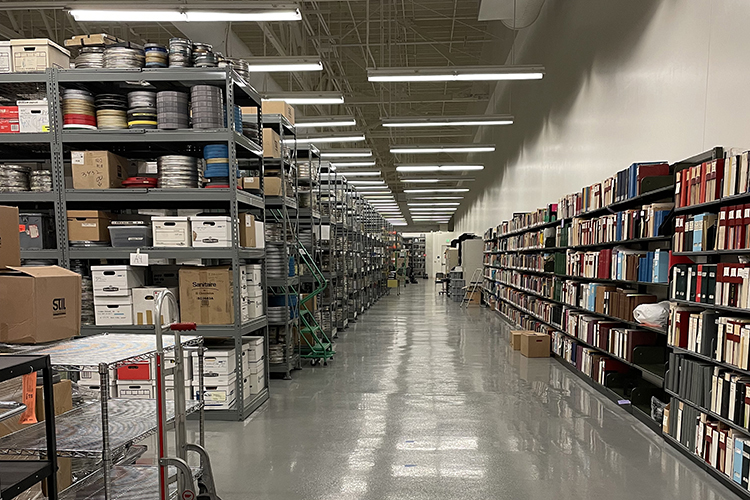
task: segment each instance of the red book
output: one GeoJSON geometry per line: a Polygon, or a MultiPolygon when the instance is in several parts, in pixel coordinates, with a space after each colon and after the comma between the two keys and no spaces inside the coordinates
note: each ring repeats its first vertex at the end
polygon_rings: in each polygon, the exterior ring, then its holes
{"type": "Polygon", "coordinates": [[[706,203],[706,183],[708,179],[709,171],[709,165],[706,161],[700,165],[700,194],[699,203],[706,203]]]}
{"type": "Polygon", "coordinates": [[[682,175],[683,171],[681,170],[675,172],[675,203],[677,208],[682,207],[682,175]]]}
{"type": "Polygon", "coordinates": [[[744,205],[743,210],[743,237],[740,243],[740,248],[744,249],[750,247],[748,240],[750,235],[750,203],[744,205]]]}
{"type": "Polygon", "coordinates": [[[656,338],[657,334],[654,332],[635,330],[629,330],[627,334],[627,340],[625,354],[625,360],[633,362],[633,351],[635,347],[642,346],[651,346],[656,344],[656,338]]]}
{"type": "Polygon", "coordinates": [[[689,311],[679,311],[675,311],[675,323],[673,326],[673,340],[675,346],[683,348],[687,348],[689,335],[689,319],[691,312],[689,311]]]}
{"type": "Polygon", "coordinates": [[[599,256],[598,268],[597,277],[601,279],[609,279],[611,271],[611,265],[612,249],[605,249],[600,251],[599,256]]]}
{"type": "Polygon", "coordinates": [[[742,243],[744,240],[744,205],[738,205],[734,207],[735,209],[735,225],[734,240],[733,249],[738,249],[742,248],[742,243]]]}
{"type": "Polygon", "coordinates": [[[641,182],[645,177],[662,176],[666,176],[670,174],[670,167],[668,163],[661,163],[659,164],[648,164],[638,165],[637,182],[637,194],[641,194],[641,182]]]}
{"type": "Polygon", "coordinates": [[[727,226],[726,245],[726,249],[734,249],[735,233],[736,229],[735,218],[735,206],[731,206],[727,208],[727,226]]]}
{"type": "Polygon", "coordinates": [[[701,277],[703,266],[702,264],[698,264],[697,268],[696,279],[696,289],[695,302],[701,302],[703,301],[701,293],[702,278],[701,277]]]}
{"type": "Polygon", "coordinates": [[[725,161],[723,157],[718,159],[714,161],[713,171],[715,175],[716,182],[714,188],[714,200],[722,198],[722,184],[724,173],[725,161]]]}

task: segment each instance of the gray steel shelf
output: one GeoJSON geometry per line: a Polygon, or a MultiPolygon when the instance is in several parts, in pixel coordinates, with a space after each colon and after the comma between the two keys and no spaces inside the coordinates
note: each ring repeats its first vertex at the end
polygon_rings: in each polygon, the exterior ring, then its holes
{"type": "Polygon", "coordinates": [[[320,220],[321,218],[320,212],[316,210],[309,208],[301,208],[300,207],[299,212],[300,217],[304,217],[316,219],[320,220]]]}
{"type": "Polygon", "coordinates": [[[31,259],[54,260],[52,259],[60,260],[62,257],[61,253],[56,249],[21,249],[21,259],[31,259]]]}
{"type": "MultiPolygon", "coordinates": [[[[88,336],[106,333],[153,334],[155,329],[150,325],[136,325],[132,326],[126,325],[109,326],[81,325],[81,336],[88,336]]],[[[197,325],[197,329],[194,334],[204,337],[230,337],[234,336],[236,329],[234,325],[197,325]]],[[[261,316],[241,325],[240,330],[240,335],[246,335],[267,326],[266,316],[261,316]]]]}
{"type": "Polygon", "coordinates": [[[294,198],[290,197],[283,198],[276,196],[270,196],[265,198],[265,203],[267,207],[272,207],[276,208],[278,207],[285,206],[289,209],[296,210],[298,206],[297,202],[294,198]]]}
{"type": "Polygon", "coordinates": [[[270,287],[292,286],[296,286],[299,282],[300,278],[298,275],[293,277],[285,278],[268,278],[266,285],[270,287]]]}
{"type": "MultiPolygon", "coordinates": [[[[26,191],[24,192],[0,192],[0,204],[9,204],[14,205],[20,203],[26,204],[35,203],[54,203],[57,199],[57,194],[54,192],[36,192],[26,191]]],[[[4,135],[0,134],[0,138],[4,135]]]]}
{"type": "MultiPolygon", "coordinates": [[[[232,192],[228,189],[196,189],[116,189],[94,190],[80,190],[70,189],[66,190],[66,202],[71,203],[95,203],[99,202],[114,203],[183,203],[194,205],[211,202],[227,202],[232,201],[232,192]]],[[[259,196],[243,191],[238,190],[236,194],[238,203],[258,208],[264,208],[263,199],[259,196]]],[[[0,202],[4,197],[0,196],[0,202]]]]}
{"type": "MultiPolygon", "coordinates": [[[[103,449],[101,407],[99,401],[87,403],[55,417],[58,457],[101,457],[103,449]]],[[[157,404],[155,399],[110,399],[108,403],[109,433],[110,445],[113,455],[123,450],[129,445],[139,441],[157,431],[157,404]]],[[[44,423],[40,422],[24,428],[22,432],[16,432],[0,438],[0,455],[41,455],[47,451],[44,423]]],[[[188,400],[185,408],[188,414],[198,411],[202,403],[194,400],[188,400]]],[[[174,401],[167,401],[167,413],[169,423],[174,421],[174,401]]]]}
{"type": "Polygon", "coordinates": [[[264,128],[270,128],[280,134],[282,133],[281,129],[283,126],[283,135],[296,135],[296,128],[285,116],[278,114],[265,114],[263,117],[263,124],[264,128]]]}
{"type": "MultiPolygon", "coordinates": [[[[147,253],[150,258],[177,259],[231,259],[236,252],[232,247],[212,248],[191,247],[187,248],[155,248],[145,247],[140,249],[142,253],[147,253]]],[[[71,259],[129,259],[130,254],[136,252],[137,248],[103,247],[88,247],[84,248],[70,247],[69,254],[71,259]]],[[[265,249],[240,248],[238,252],[241,259],[262,259],[265,255],[265,249]]]]}
{"type": "Polygon", "coordinates": [[[40,144],[53,142],[55,136],[49,132],[42,132],[40,133],[0,133],[0,144],[32,144],[36,143],[40,144]]]}

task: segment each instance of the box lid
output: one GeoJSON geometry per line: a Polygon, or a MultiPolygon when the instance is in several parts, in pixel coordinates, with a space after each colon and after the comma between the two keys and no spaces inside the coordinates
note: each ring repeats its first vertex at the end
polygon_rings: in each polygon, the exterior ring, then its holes
{"type": "Polygon", "coordinates": [[[107,212],[96,210],[67,210],[67,218],[94,218],[109,219],[110,217],[107,212]]]}
{"type": "Polygon", "coordinates": [[[12,267],[10,266],[6,268],[11,270],[15,273],[6,273],[4,274],[17,275],[22,275],[30,277],[56,277],[61,276],[65,277],[70,276],[79,276],[79,274],[58,266],[42,266],[12,267]]]}
{"type": "Polygon", "coordinates": [[[69,56],[71,55],[70,51],[66,49],[52,41],[48,39],[14,39],[10,41],[12,47],[18,47],[36,45],[48,45],[53,47],[59,50],[63,53],[69,56]]]}
{"type": "Polygon", "coordinates": [[[187,222],[190,218],[187,216],[152,216],[151,221],[171,222],[187,222]]]}
{"type": "Polygon", "coordinates": [[[124,271],[135,270],[129,265],[100,265],[96,266],[91,266],[91,271],[124,271]]]}
{"type": "Polygon", "coordinates": [[[43,106],[47,107],[48,103],[47,99],[42,99],[38,100],[19,100],[16,102],[17,106],[21,107],[26,106],[43,106]]]}
{"type": "Polygon", "coordinates": [[[227,216],[190,216],[190,220],[193,221],[224,221],[228,222],[232,219],[231,218],[227,216]]]}
{"type": "Polygon", "coordinates": [[[261,337],[243,337],[243,344],[250,345],[259,345],[263,344],[265,338],[261,337]]]}

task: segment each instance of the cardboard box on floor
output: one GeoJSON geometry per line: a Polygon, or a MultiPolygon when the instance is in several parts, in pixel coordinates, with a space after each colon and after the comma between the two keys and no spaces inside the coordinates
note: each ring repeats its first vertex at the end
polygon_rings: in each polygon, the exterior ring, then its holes
{"type": "Polygon", "coordinates": [[[0,273],[0,304],[3,304],[3,312],[0,316],[0,342],[30,344],[47,342],[75,337],[80,333],[81,303],[81,275],[57,266],[41,266],[39,267],[11,267],[0,273]]]}
{"type": "Polygon", "coordinates": [[[551,349],[550,337],[549,335],[533,332],[526,332],[521,337],[521,354],[528,358],[538,358],[549,357],[551,349]]]}
{"type": "Polygon", "coordinates": [[[524,334],[529,333],[534,333],[533,331],[523,330],[515,330],[511,331],[510,342],[513,350],[521,350],[521,338],[524,334]]]}
{"type": "Polygon", "coordinates": [[[180,314],[182,322],[193,322],[199,324],[207,324],[222,325],[234,323],[232,279],[232,270],[226,266],[219,267],[182,267],[179,272],[180,282],[179,290],[180,296],[180,314]]]}
{"type": "Polygon", "coordinates": [[[8,267],[17,267],[21,266],[20,253],[19,213],[17,207],[0,206],[0,269],[4,269],[8,267]]]}

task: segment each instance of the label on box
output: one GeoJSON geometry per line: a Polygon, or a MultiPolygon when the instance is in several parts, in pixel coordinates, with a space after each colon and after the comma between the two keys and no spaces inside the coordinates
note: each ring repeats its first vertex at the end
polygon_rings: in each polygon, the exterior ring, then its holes
{"type": "Polygon", "coordinates": [[[219,402],[223,402],[227,400],[227,396],[226,392],[222,391],[210,391],[208,395],[210,400],[213,401],[219,402]]]}
{"type": "Polygon", "coordinates": [[[77,165],[84,165],[84,152],[82,151],[73,151],[71,154],[71,163],[77,165]]]}

